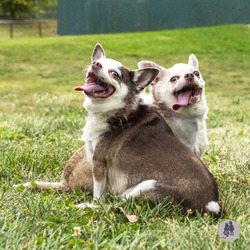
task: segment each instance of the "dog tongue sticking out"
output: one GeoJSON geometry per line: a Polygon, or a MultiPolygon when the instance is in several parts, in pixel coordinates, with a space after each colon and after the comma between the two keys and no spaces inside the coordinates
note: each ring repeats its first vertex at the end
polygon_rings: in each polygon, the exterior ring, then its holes
{"type": "Polygon", "coordinates": [[[106,88],[98,83],[96,78],[95,75],[90,75],[87,79],[86,84],[84,86],[80,86],[75,88],[76,91],[83,91],[87,94],[89,94],[93,92],[105,91],[106,89],[106,88]]]}
{"type": "Polygon", "coordinates": [[[90,83],[83,86],[80,86],[75,88],[76,91],[83,91],[87,94],[89,94],[93,92],[105,91],[107,89],[102,86],[98,84],[94,83],[90,83]]]}
{"type": "Polygon", "coordinates": [[[92,73],[90,73],[87,78],[86,83],[84,86],[80,86],[75,88],[76,91],[84,91],[84,93],[94,98],[106,98],[110,96],[115,92],[115,88],[111,85],[107,84],[99,79],[92,73]]]}
{"type": "Polygon", "coordinates": [[[202,88],[198,88],[196,89],[190,88],[192,89],[187,89],[184,91],[177,92],[175,95],[176,95],[178,99],[178,103],[173,105],[172,109],[176,111],[183,106],[187,106],[191,104],[195,104],[196,102],[200,100],[200,96],[202,92],[202,88]]]}
{"type": "Polygon", "coordinates": [[[82,87],[82,89],[83,91],[88,94],[94,92],[104,91],[107,89],[101,85],[97,84],[94,82],[86,84],[82,87]]]}
{"type": "Polygon", "coordinates": [[[173,105],[173,109],[176,111],[177,110],[182,106],[187,106],[189,104],[189,100],[193,91],[192,90],[188,90],[183,92],[178,93],[178,103],[173,105]]]}

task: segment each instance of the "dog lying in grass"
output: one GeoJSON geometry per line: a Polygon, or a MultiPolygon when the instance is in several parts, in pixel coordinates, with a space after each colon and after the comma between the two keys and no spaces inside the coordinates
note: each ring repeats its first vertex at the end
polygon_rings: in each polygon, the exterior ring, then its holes
{"type": "MultiPolygon", "coordinates": [[[[138,94],[155,78],[159,71],[153,68],[148,68],[130,71],[118,62],[107,58],[101,45],[97,43],[92,55],[92,63],[88,70],[86,84],[75,89],[84,92],[86,96],[84,106],[88,112],[84,129],[83,138],[85,142],[87,159],[93,168],[94,200],[104,197],[108,185],[117,195],[124,197],[138,196],[142,193],[146,195],[152,200],[161,201],[170,196],[174,205],[180,204],[181,210],[185,212],[190,209],[213,213],[218,215],[221,211],[218,202],[218,191],[217,184],[213,176],[199,158],[176,138],[167,124],[154,107],[145,105],[138,94]]],[[[71,163],[66,165],[63,174],[63,180],[59,183],[50,183],[50,188],[68,190],[78,186],[69,184],[73,179],[84,178],[83,167],[78,160],[85,157],[81,154],[86,151],[82,148],[72,156],[71,163]],[[75,169],[79,170],[78,175],[75,169]]],[[[41,183],[37,183],[37,187],[41,187],[41,183]]]]}
{"type": "Polygon", "coordinates": [[[167,69],[149,61],[142,61],[138,63],[138,67],[142,69],[145,68],[155,68],[159,70],[159,73],[150,86],[150,95],[143,94],[147,104],[153,104],[168,124],[177,138],[195,153],[198,157],[202,157],[203,152],[208,144],[206,129],[207,105],[205,95],[205,83],[199,70],[199,63],[196,57],[192,53],[189,57],[188,64],[176,64],[171,68],[167,69]]]}

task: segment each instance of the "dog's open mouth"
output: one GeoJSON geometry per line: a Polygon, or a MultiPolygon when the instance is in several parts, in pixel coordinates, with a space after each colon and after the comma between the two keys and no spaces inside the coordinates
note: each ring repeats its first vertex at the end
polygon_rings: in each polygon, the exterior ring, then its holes
{"type": "Polygon", "coordinates": [[[93,73],[89,73],[86,80],[86,84],[84,86],[80,86],[75,88],[76,91],[84,91],[85,94],[90,97],[95,98],[107,98],[111,96],[115,91],[116,90],[113,86],[102,81],[93,73]]]}
{"type": "Polygon", "coordinates": [[[192,86],[188,87],[184,87],[184,88],[180,90],[175,92],[174,95],[177,97],[178,101],[179,102],[173,105],[173,110],[177,111],[177,110],[183,106],[186,106],[191,105],[197,103],[200,99],[202,92],[202,88],[198,88],[197,86],[192,86]]]}

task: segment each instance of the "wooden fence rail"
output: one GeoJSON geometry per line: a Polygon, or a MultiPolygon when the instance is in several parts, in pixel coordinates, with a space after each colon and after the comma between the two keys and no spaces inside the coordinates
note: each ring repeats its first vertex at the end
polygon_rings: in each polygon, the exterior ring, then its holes
{"type": "Polygon", "coordinates": [[[14,37],[14,25],[37,25],[38,35],[40,37],[42,37],[43,34],[42,29],[43,24],[48,24],[48,21],[40,20],[0,20],[0,24],[7,25],[9,25],[10,38],[13,39],[14,37]]]}

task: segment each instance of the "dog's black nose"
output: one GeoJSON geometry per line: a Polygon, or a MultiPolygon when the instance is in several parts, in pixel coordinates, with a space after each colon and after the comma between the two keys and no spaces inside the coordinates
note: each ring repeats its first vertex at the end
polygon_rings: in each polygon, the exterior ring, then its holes
{"type": "Polygon", "coordinates": [[[192,80],[194,78],[194,74],[190,73],[186,73],[188,74],[185,74],[184,78],[188,80],[192,80]]]}
{"type": "Polygon", "coordinates": [[[102,68],[102,64],[98,62],[93,62],[92,65],[93,67],[102,68]]]}

